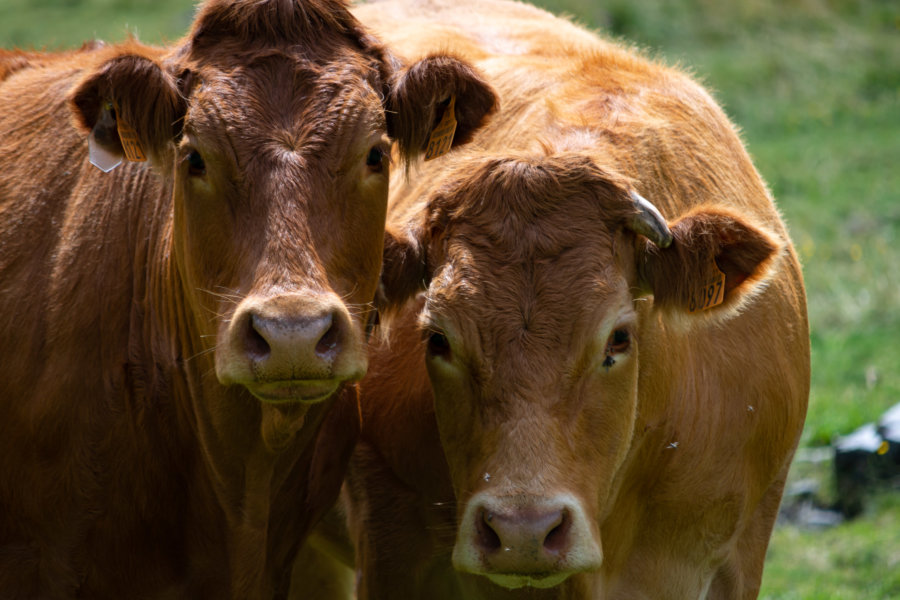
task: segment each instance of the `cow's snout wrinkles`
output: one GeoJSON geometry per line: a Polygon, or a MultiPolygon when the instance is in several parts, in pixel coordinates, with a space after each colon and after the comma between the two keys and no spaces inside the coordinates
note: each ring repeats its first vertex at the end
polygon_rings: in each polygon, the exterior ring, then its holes
{"type": "Polygon", "coordinates": [[[265,401],[320,401],[330,396],[342,382],[362,378],[366,369],[366,357],[347,310],[335,295],[290,293],[266,297],[249,297],[239,305],[224,335],[225,340],[217,356],[217,374],[222,383],[244,385],[258,398],[265,401]]]}
{"type": "Polygon", "coordinates": [[[485,575],[500,585],[511,588],[524,586],[549,587],[560,583],[573,573],[598,569],[602,559],[600,547],[595,539],[580,502],[567,494],[548,498],[524,496],[498,496],[482,493],[473,497],[466,507],[454,552],[454,563],[459,570],[485,575]]]}

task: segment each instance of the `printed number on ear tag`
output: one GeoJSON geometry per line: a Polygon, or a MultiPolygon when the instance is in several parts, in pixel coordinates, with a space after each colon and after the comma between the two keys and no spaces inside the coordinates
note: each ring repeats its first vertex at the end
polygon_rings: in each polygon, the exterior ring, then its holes
{"type": "Polygon", "coordinates": [[[724,287],[725,283],[725,275],[719,270],[717,266],[713,265],[714,274],[710,277],[703,286],[692,291],[689,306],[689,312],[694,313],[714,307],[720,304],[724,301],[725,291],[724,287]]]}
{"type": "Polygon", "coordinates": [[[451,95],[450,100],[445,110],[441,120],[432,132],[428,142],[424,160],[428,161],[448,153],[451,148],[457,125],[455,117],[455,95],[451,95]]]}

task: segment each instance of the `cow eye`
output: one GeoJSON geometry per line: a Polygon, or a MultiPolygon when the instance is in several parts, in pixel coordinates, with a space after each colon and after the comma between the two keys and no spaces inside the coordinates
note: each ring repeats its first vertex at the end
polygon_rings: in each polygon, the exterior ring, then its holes
{"type": "Polygon", "coordinates": [[[428,353],[432,356],[439,356],[445,359],[449,359],[451,355],[451,347],[448,339],[442,332],[432,331],[428,338],[427,343],[428,353]]]}
{"type": "Polygon", "coordinates": [[[188,172],[189,176],[198,177],[206,175],[206,168],[205,163],[201,155],[196,151],[192,151],[187,156],[186,160],[188,167],[188,172]]]}
{"type": "Polygon", "coordinates": [[[616,329],[610,336],[607,343],[606,350],[606,355],[616,354],[620,354],[628,351],[631,343],[630,334],[627,329],[616,329]]]}
{"type": "Polygon", "coordinates": [[[378,147],[372,147],[369,152],[366,158],[366,166],[373,172],[377,173],[383,171],[383,159],[385,155],[384,151],[378,147]]]}

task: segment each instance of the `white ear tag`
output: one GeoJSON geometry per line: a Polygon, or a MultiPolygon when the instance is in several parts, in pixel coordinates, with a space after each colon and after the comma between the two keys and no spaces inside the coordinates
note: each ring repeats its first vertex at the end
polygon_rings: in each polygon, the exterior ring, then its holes
{"type": "Polygon", "coordinates": [[[108,173],[121,164],[123,157],[112,153],[103,148],[95,139],[93,131],[89,137],[88,143],[89,145],[89,159],[91,163],[105,173],[108,173]]]}

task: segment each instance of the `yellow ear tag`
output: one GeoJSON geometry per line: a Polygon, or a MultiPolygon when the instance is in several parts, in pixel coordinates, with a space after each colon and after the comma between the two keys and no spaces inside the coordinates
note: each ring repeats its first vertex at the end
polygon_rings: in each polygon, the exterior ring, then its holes
{"type": "Polygon", "coordinates": [[[455,117],[455,95],[451,95],[449,102],[440,121],[432,132],[428,142],[424,160],[428,161],[448,153],[451,148],[457,125],[455,117]]]}
{"type": "Polygon", "coordinates": [[[712,267],[713,273],[704,284],[691,292],[691,297],[689,307],[689,312],[694,313],[714,307],[720,304],[724,301],[725,291],[724,287],[725,283],[725,276],[713,262],[712,267]]]}
{"type": "Polygon", "coordinates": [[[117,128],[120,140],[127,160],[133,162],[143,162],[147,160],[142,148],[137,132],[122,119],[118,106],[115,106],[117,128]]]}
{"type": "Polygon", "coordinates": [[[876,452],[879,455],[884,455],[888,452],[890,448],[890,444],[887,440],[883,440],[876,452]]]}

